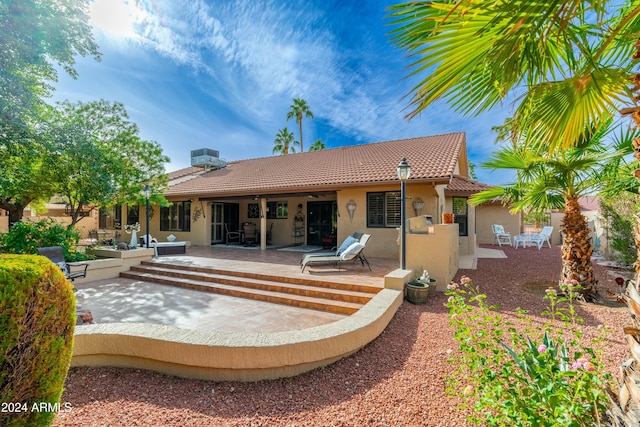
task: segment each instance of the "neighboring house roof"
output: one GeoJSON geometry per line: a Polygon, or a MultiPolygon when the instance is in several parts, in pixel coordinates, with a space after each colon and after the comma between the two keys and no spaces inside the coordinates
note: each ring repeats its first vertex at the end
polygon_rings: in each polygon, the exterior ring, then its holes
{"type": "Polygon", "coordinates": [[[600,198],[597,196],[583,196],[579,198],[579,203],[581,210],[586,211],[600,211],[600,198]]]}
{"type": "Polygon", "coordinates": [[[226,167],[206,172],[199,168],[187,168],[170,174],[169,187],[165,193],[168,197],[191,195],[210,196],[259,195],[271,192],[276,194],[285,192],[334,190],[345,186],[375,182],[381,183],[398,181],[396,170],[398,164],[404,156],[411,165],[410,181],[429,181],[447,183],[456,171],[456,166],[462,157],[466,163],[466,142],[464,133],[447,134],[341,147],[332,149],[228,162],[226,167]]]}
{"type": "Polygon", "coordinates": [[[468,196],[491,188],[491,186],[468,178],[463,176],[458,175],[454,175],[449,183],[445,189],[445,194],[450,195],[461,195],[468,196]]]}

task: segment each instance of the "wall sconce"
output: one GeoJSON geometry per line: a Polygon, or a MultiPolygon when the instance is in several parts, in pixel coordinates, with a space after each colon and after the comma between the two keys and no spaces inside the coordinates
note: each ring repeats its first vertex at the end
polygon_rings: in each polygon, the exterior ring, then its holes
{"type": "Polygon", "coordinates": [[[420,216],[421,213],[425,205],[425,203],[423,199],[419,197],[417,197],[413,202],[413,206],[415,213],[416,216],[420,216]]]}
{"type": "Polygon", "coordinates": [[[352,222],[354,213],[357,207],[357,206],[356,202],[352,199],[348,201],[346,206],[349,212],[350,222],[352,222]]]}

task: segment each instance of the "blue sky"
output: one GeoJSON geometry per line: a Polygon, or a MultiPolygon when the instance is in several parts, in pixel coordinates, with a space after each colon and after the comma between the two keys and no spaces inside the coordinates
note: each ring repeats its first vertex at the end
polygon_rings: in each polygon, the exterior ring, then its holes
{"type": "MultiPolygon", "coordinates": [[[[390,43],[385,8],[396,2],[341,0],[330,1],[236,0],[96,0],[92,8],[94,34],[103,55],[101,62],[78,57],[79,78],[75,81],[61,71],[53,100],[87,101],[101,99],[122,102],[139,127],[142,138],[157,141],[171,160],[166,169],[170,171],[190,166],[190,149],[215,148],[226,161],[271,156],[276,132],[286,126],[299,139],[297,123],[285,119],[293,98],[305,98],[316,118],[305,119],[303,133],[305,150],[318,138],[331,148],[340,146],[462,131],[466,133],[471,162],[479,164],[496,148],[491,127],[501,124],[508,115],[506,107],[474,118],[465,118],[451,111],[444,105],[434,105],[410,122],[404,118],[409,93],[416,80],[406,79],[408,61],[405,54],[390,43]]],[[[512,175],[476,168],[479,181],[497,185],[509,181],[512,175]]]]}

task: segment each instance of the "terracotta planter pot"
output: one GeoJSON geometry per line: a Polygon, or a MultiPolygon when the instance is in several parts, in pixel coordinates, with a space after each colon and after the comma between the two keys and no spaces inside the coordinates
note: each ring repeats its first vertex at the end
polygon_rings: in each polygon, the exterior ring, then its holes
{"type": "Polygon", "coordinates": [[[445,224],[453,224],[454,222],[454,217],[453,213],[443,213],[442,216],[442,223],[445,224]]]}

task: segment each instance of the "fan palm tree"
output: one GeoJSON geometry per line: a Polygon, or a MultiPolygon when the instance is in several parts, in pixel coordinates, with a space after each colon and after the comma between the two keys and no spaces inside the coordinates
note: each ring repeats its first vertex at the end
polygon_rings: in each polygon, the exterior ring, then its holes
{"type": "MultiPolygon", "coordinates": [[[[608,121],[621,106],[636,105],[632,91],[640,91],[640,73],[633,81],[633,89],[628,86],[634,59],[640,58],[640,51],[633,51],[639,28],[640,6],[636,0],[544,1],[443,0],[404,3],[390,8],[395,43],[410,53],[413,59],[411,75],[422,77],[412,91],[410,119],[438,100],[445,99],[457,110],[466,114],[477,114],[504,102],[508,95],[517,93],[513,126],[516,135],[526,135],[529,141],[544,142],[543,147],[550,152],[555,148],[576,146],[584,137],[584,131],[594,125],[598,128],[608,121]]],[[[640,350],[640,333],[626,336],[636,362],[623,365],[619,396],[611,396],[610,414],[617,425],[634,425],[640,416],[640,373],[640,350]]],[[[636,285],[628,287],[640,305],[640,294],[636,288],[640,281],[640,263],[636,263],[636,285]]],[[[640,108],[634,107],[628,111],[640,127],[640,108]]],[[[634,236],[640,243],[640,217],[637,217],[634,236]]]]}
{"type": "Polygon", "coordinates": [[[321,139],[317,139],[314,143],[310,148],[309,151],[317,151],[326,149],[326,147],[324,143],[323,143],[321,139]]]}
{"type": "Polygon", "coordinates": [[[531,1],[509,0],[498,2],[491,0],[441,0],[403,3],[390,7],[394,43],[410,53],[412,60],[410,76],[420,76],[419,81],[412,91],[410,119],[438,100],[445,99],[456,111],[466,114],[477,114],[503,103],[511,94],[515,108],[513,123],[519,134],[527,136],[529,142],[544,141],[546,148],[566,147],[577,144],[583,136],[584,130],[595,124],[600,127],[624,104],[633,102],[628,80],[633,64],[631,54],[640,26],[640,6],[636,0],[617,2],[610,0],[531,1]]]}
{"type": "Polygon", "coordinates": [[[274,141],[274,147],[272,152],[275,154],[279,154],[284,155],[295,152],[295,145],[299,144],[299,142],[294,140],[294,136],[285,126],[283,129],[279,130],[274,141]]]}
{"type": "Polygon", "coordinates": [[[306,101],[296,97],[290,107],[290,110],[287,115],[287,120],[290,120],[291,118],[295,118],[296,123],[299,124],[300,132],[300,151],[303,152],[303,140],[302,123],[303,117],[312,118],[314,117],[306,101]]]}
{"type": "Polygon", "coordinates": [[[604,173],[610,161],[619,156],[619,152],[605,152],[603,139],[612,127],[607,127],[597,130],[589,129],[575,147],[562,151],[538,154],[528,148],[524,142],[511,146],[506,146],[494,154],[482,166],[495,169],[509,169],[517,171],[518,180],[514,183],[486,190],[473,196],[470,202],[477,204],[492,200],[497,197],[511,204],[516,211],[527,209],[565,209],[562,224],[562,267],[561,280],[576,280],[582,288],[581,292],[585,298],[592,301],[598,298],[591,260],[592,250],[588,225],[580,209],[579,198],[597,191],[605,184],[604,173]]]}

